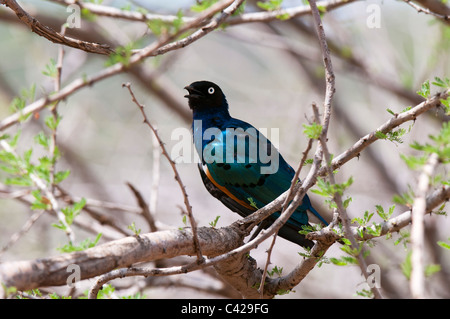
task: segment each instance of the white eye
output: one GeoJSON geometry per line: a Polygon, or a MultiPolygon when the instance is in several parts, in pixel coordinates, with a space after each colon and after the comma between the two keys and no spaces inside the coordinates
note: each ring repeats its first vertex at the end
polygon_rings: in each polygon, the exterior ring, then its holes
{"type": "Polygon", "coordinates": [[[208,93],[210,94],[214,94],[215,91],[213,87],[211,87],[208,89],[208,93]]]}

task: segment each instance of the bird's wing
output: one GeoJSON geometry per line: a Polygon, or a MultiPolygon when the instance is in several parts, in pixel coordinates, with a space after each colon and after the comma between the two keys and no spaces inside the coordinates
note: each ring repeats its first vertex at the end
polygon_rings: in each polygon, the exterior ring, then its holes
{"type": "Polygon", "coordinates": [[[245,217],[249,215],[257,209],[247,204],[246,202],[239,200],[233,195],[224,187],[215,182],[211,176],[206,165],[199,163],[198,168],[203,182],[208,192],[214,197],[223,203],[227,207],[231,210],[239,214],[240,216],[245,217]]]}
{"type": "MultiPolygon", "coordinates": [[[[276,149],[265,136],[248,123],[237,121],[228,125],[226,130],[222,130],[222,134],[206,145],[203,154],[204,163],[203,171],[210,181],[236,202],[247,208],[259,209],[272,201],[289,188],[295,172],[284,160],[276,149]],[[268,173],[272,165],[273,172],[268,173]],[[237,128],[234,131],[228,128],[237,128]]],[[[290,218],[290,223],[304,225],[308,223],[308,218],[305,212],[309,207],[302,207],[302,204],[290,218]]]]}

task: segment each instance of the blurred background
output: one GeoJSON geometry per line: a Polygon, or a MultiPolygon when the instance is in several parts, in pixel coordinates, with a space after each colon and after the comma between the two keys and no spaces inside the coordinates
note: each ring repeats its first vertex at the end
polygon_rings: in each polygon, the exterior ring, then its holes
{"type": "MultiPolygon", "coordinates": [[[[169,151],[178,141],[170,138],[177,128],[190,128],[191,120],[183,87],[194,81],[207,80],[217,83],[227,96],[232,116],[251,123],[257,128],[279,128],[279,149],[289,163],[296,168],[308,141],[301,126],[312,118],[311,103],[322,104],[324,92],[324,71],[318,42],[309,15],[290,20],[234,25],[215,31],[185,48],[150,58],[128,72],[108,78],[77,92],[59,104],[58,111],[62,117],[56,138],[63,157],[57,163],[57,170],[69,169],[72,174],[60,185],[73,199],[87,198],[91,210],[103,217],[96,219],[83,211],[75,223],[76,243],[103,233],[100,243],[133,234],[126,226],[133,223],[144,232],[150,231],[126,182],[135,186],[148,202],[157,203],[152,213],[161,229],[184,227],[181,210],[184,206],[182,194],[166,159],[160,158],[160,169],[155,171],[152,136],[150,129],[142,123],[142,115],[122,84],[128,81],[169,151]],[[151,186],[159,175],[156,198],[151,186]]],[[[330,152],[338,156],[361,137],[379,127],[392,116],[386,109],[398,112],[423,100],[416,92],[424,81],[449,75],[450,26],[444,22],[418,11],[403,1],[355,1],[323,14],[324,27],[332,53],[336,84],[333,114],[329,135],[330,152]]],[[[415,154],[408,145],[414,141],[427,142],[429,134],[436,134],[447,117],[434,110],[401,127],[411,131],[403,137],[403,143],[378,141],[341,168],[336,176],[339,183],[353,176],[354,182],[344,195],[353,198],[348,210],[350,217],[362,217],[365,211],[375,212],[375,204],[390,208],[394,194],[402,194],[415,187],[418,173],[410,170],[400,158],[400,154],[415,154]]],[[[1,6],[0,11],[0,119],[10,116],[10,102],[24,90],[36,85],[36,99],[54,91],[54,81],[42,73],[51,59],[57,59],[59,46],[33,33],[8,8],[1,6]]],[[[116,292],[140,290],[149,298],[190,298],[194,290],[197,297],[238,297],[217,278],[212,269],[169,278],[146,279],[140,278],[114,281],[116,292]]],[[[340,266],[325,264],[316,268],[290,293],[275,298],[359,298],[357,292],[368,288],[358,266],[340,266]]],[[[81,29],[67,29],[67,35],[88,41],[120,46],[134,42],[137,49],[155,40],[146,23],[99,16],[81,20],[81,29]]],[[[38,258],[60,254],[57,249],[68,242],[64,233],[50,225],[57,219],[44,213],[14,244],[1,252],[0,262],[38,258]]],[[[380,265],[382,289],[387,297],[410,298],[407,280],[401,270],[410,246],[393,243],[400,237],[395,233],[392,239],[378,238],[367,263],[380,265]]],[[[447,216],[426,216],[427,264],[441,264],[441,270],[427,279],[428,294],[433,297],[450,298],[450,254],[435,243],[439,240],[448,242],[450,223],[447,216]]],[[[220,215],[217,227],[227,226],[238,218],[204,189],[195,163],[180,163],[177,167],[184,183],[199,226],[206,226],[220,215]]],[[[21,229],[32,213],[28,204],[10,196],[12,190],[21,189],[2,185],[0,196],[0,247],[4,247],[13,235],[21,229]]],[[[107,57],[64,46],[62,87],[77,78],[97,73],[104,68],[107,57]]],[[[58,31],[71,13],[63,1],[29,1],[20,1],[22,8],[42,23],[58,31]]],[[[195,16],[190,9],[194,0],[151,1],[105,1],[101,5],[156,13],[175,15],[180,9],[185,16],[195,16]]],[[[299,247],[278,237],[271,259],[272,266],[283,267],[284,275],[302,260],[299,247]]],[[[22,132],[18,147],[19,153],[36,145],[32,138],[46,126],[43,122],[49,111],[45,110],[29,120],[4,131],[13,136],[19,128],[22,132]]],[[[331,219],[331,212],[321,198],[311,193],[310,198],[321,213],[331,219]]],[[[251,252],[260,267],[264,266],[268,242],[251,252]]],[[[327,253],[327,257],[340,257],[344,254],[336,244],[327,253]]],[[[261,11],[252,0],[246,2],[245,12],[261,11]]],[[[285,0],[282,6],[287,8],[304,5],[301,1],[285,0]]],[[[394,216],[408,210],[406,206],[396,205],[394,216]]],[[[187,260],[181,257],[170,262],[181,264],[187,260]]],[[[307,174],[308,166],[303,169],[301,178],[307,174]]],[[[372,221],[380,222],[380,218],[375,214],[372,221]]]]}

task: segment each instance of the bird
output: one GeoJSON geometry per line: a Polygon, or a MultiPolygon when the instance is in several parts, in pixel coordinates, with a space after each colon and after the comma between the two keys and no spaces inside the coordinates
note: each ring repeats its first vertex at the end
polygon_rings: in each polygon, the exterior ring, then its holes
{"type": "MultiPolygon", "coordinates": [[[[192,129],[193,143],[200,159],[198,163],[198,167],[203,184],[209,193],[224,204],[227,208],[243,217],[247,216],[271,202],[284,192],[289,189],[296,171],[288,164],[279,152],[267,138],[252,125],[244,121],[231,117],[226,96],[218,85],[209,81],[196,81],[183,88],[189,92],[184,97],[188,99],[188,103],[193,115],[192,129]]],[[[285,224],[279,229],[278,236],[308,249],[313,247],[315,243],[298,232],[305,226],[309,226],[308,211],[315,215],[324,225],[328,225],[325,219],[314,209],[308,196],[305,195],[300,206],[296,209],[285,224]]],[[[280,215],[279,211],[272,214],[261,223],[255,233],[270,226],[280,215]]]]}

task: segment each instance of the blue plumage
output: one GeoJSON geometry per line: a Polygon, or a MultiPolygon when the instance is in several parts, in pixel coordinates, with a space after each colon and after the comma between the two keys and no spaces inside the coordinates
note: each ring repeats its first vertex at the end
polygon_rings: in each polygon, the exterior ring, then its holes
{"type": "MultiPolygon", "coordinates": [[[[206,81],[198,81],[184,88],[188,90],[189,107],[193,110],[193,134],[195,147],[201,159],[199,170],[203,181],[208,191],[230,209],[244,217],[271,202],[290,187],[295,172],[291,166],[287,163],[268,139],[249,123],[231,117],[228,110],[228,104],[224,94],[216,84],[206,81]]],[[[305,195],[302,203],[291,216],[285,225],[279,231],[279,236],[305,247],[312,247],[313,243],[297,232],[305,225],[309,225],[307,211],[314,213],[324,224],[328,224],[311,205],[309,198],[305,195]]],[[[277,212],[264,221],[262,226],[267,227],[281,214],[277,212]]]]}

